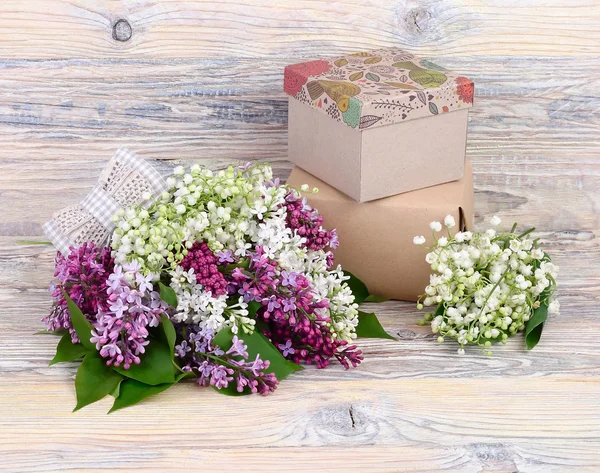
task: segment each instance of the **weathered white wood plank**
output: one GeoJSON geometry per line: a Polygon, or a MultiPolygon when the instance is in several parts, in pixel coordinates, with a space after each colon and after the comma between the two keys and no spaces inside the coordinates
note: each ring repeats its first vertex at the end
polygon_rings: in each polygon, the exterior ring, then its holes
{"type": "MultiPolygon", "coordinates": [[[[280,90],[281,72],[288,59],[266,59],[259,64],[247,60],[115,61],[68,60],[64,61],[1,61],[4,73],[0,76],[0,172],[0,187],[6,211],[0,220],[0,235],[40,235],[39,225],[57,208],[80,199],[91,186],[101,168],[116,147],[125,144],[145,156],[178,163],[204,159],[216,166],[238,159],[276,159],[279,173],[284,178],[290,166],[278,160],[285,160],[287,104],[280,90]],[[43,189],[43,205],[30,206],[39,196],[43,189]],[[222,74],[219,64],[226,64],[227,74],[222,74]]],[[[441,63],[475,77],[478,84],[476,106],[472,112],[467,153],[475,162],[478,216],[499,212],[505,217],[536,226],[541,230],[593,230],[599,228],[597,206],[600,184],[598,125],[600,62],[590,59],[528,59],[500,58],[475,61],[459,58],[445,59],[441,63]],[[548,203],[549,199],[558,203],[560,211],[548,203]]]]}
{"type": "MultiPolygon", "coordinates": [[[[545,0],[493,2],[466,0],[296,2],[139,0],[4,0],[0,5],[0,381],[0,471],[190,471],[311,471],[593,473],[600,470],[600,358],[597,354],[600,245],[600,61],[600,2],[593,0],[545,0]],[[299,59],[392,45],[403,46],[475,79],[477,86],[476,106],[471,113],[467,153],[475,163],[476,223],[496,212],[506,221],[535,226],[560,269],[559,294],[563,307],[561,316],[549,321],[539,347],[527,352],[519,336],[486,357],[476,349],[461,358],[450,343],[439,346],[427,327],[416,326],[419,315],[413,304],[394,302],[368,306],[400,341],[360,340],[366,359],[359,369],[346,372],[338,365],[326,370],[307,369],[285,381],[274,396],[233,399],[189,385],[179,386],[133,408],[107,416],[108,399],[72,415],[74,365],[48,366],[56,339],[33,335],[48,307],[47,285],[52,275],[52,248],[18,244],[19,240],[42,239],[40,226],[56,208],[81,200],[116,147],[128,146],[163,168],[200,161],[215,168],[239,159],[268,159],[280,177],[287,177],[287,104],[281,88],[283,66],[299,59]],[[133,31],[128,42],[113,39],[113,26],[120,18],[128,21],[133,31]]],[[[121,40],[129,35],[122,23],[121,40]]]]}
{"type": "Polygon", "coordinates": [[[275,2],[260,0],[220,0],[217,4],[203,1],[158,0],[101,0],[94,2],[79,0],[4,0],[0,5],[0,42],[4,44],[0,56],[16,58],[107,57],[261,57],[271,55],[316,55],[393,45],[416,49],[426,54],[485,56],[493,55],[530,56],[599,55],[600,33],[597,27],[600,17],[600,6],[594,0],[543,0],[490,2],[483,0],[427,0],[404,2],[393,0],[362,2],[357,0],[297,2],[287,0],[275,2]],[[127,20],[132,31],[131,39],[124,42],[113,39],[113,26],[121,19],[127,20]]]}
{"type": "MultiPolygon", "coordinates": [[[[178,386],[141,405],[106,416],[110,403],[107,399],[75,414],[70,413],[73,397],[69,379],[45,378],[43,386],[14,383],[3,387],[2,403],[21,406],[7,412],[0,421],[0,457],[6,461],[12,459],[26,471],[45,471],[58,461],[62,468],[82,469],[111,464],[146,471],[146,467],[167,468],[168,461],[181,465],[194,460],[213,471],[224,471],[206,457],[211,453],[229,461],[220,465],[227,470],[254,471],[259,460],[250,453],[258,447],[267,463],[261,467],[280,471],[281,465],[271,463],[302,446],[327,457],[322,445],[343,464],[332,466],[334,471],[364,471],[364,457],[375,444],[384,457],[372,456],[371,461],[378,471],[409,471],[416,466],[424,471],[518,471],[527,472],[564,471],[597,467],[600,460],[597,440],[600,422],[600,403],[597,393],[597,382],[586,378],[524,378],[471,380],[409,379],[368,381],[338,380],[317,384],[293,378],[275,396],[265,399],[259,397],[229,398],[189,385],[178,386]],[[392,452],[386,446],[396,449],[395,464],[385,468],[392,452]],[[159,414],[147,415],[160,402],[159,414]],[[36,408],[42,400],[51,408],[36,408]]],[[[321,464],[317,461],[312,467],[303,467],[318,472],[321,464]]],[[[302,470],[290,465],[293,472],[302,470]]]]}
{"type": "MultiPolygon", "coordinates": [[[[106,60],[28,61],[0,61],[0,145],[13,156],[35,158],[34,152],[41,145],[56,149],[66,148],[71,156],[75,147],[60,146],[67,143],[79,144],[85,141],[89,156],[95,156],[121,144],[153,153],[158,157],[167,157],[175,144],[182,157],[198,156],[199,152],[208,157],[264,157],[286,157],[287,100],[282,91],[282,70],[293,58],[251,60],[111,61],[106,60]]],[[[470,156],[558,156],[569,159],[572,155],[596,157],[600,145],[596,138],[600,120],[600,62],[596,59],[485,58],[440,58],[440,63],[472,77],[476,83],[476,102],[471,114],[468,152],[470,156]]]]}

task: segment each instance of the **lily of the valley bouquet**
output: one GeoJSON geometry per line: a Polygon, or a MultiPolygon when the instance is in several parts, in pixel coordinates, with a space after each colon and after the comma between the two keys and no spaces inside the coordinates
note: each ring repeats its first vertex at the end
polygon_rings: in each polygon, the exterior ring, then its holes
{"type": "MultiPolygon", "coordinates": [[[[439,334],[438,342],[442,343],[448,338],[456,340],[459,345],[458,352],[464,355],[464,346],[471,344],[478,345],[491,354],[489,348],[496,342],[506,343],[509,337],[524,330],[527,349],[531,349],[539,342],[544,324],[549,314],[559,312],[559,302],[553,298],[555,292],[558,267],[552,263],[549,256],[540,248],[538,239],[531,239],[533,228],[520,233],[516,233],[517,224],[507,231],[498,231],[495,227],[483,232],[460,231],[453,233],[456,220],[449,214],[443,222],[431,222],[433,241],[425,258],[433,272],[428,285],[418,304],[418,308],[433,307],[419,323],[423,325],[430,322],[433,333],[439,334]],[[446,235],[441,234],[443,225],[446,229],[446,235]]],[[[414,244],[423,245],[426,241],[424,236],[416,236],[414,244]]],[[[492,217],[491,222],[494,227],[501,226],[499,217],[492,217]]]]}
{"type": "Polygon", "coordinates": [[[353,343],[357,336],[388,337],[373,314],[360,313],[357,305],[369,295],[362,283],[335,264],[330,249],[339,244],[335,232],[322,228],[322,217],[306,203],[298,190],[280,184],[267,164],[256,164],[214,172],[197,164],[188,169],[180,167],[160,186],[153,186],[147,165],[129,156],[123,164],[142,178],[135,180],[130,172],[118,185],[119,163],[113,163],[112,174],[102,179],[99,193],[120,203],[134,202],[115,211],[104,242],[101,226],[105,205],[88,205],[57,216],[49,231],[64,248],[57,254],[52,311],[44,320],[49,331],[63,333],[53,362],[83,360],[76,375],[77,409],[111,394],[115,397],[113,411],[165,390],[184,378],[193,378],[200,386],[211,386],[225,394],[272,393],[281,380],[307,363],[324,369],[334,359],[346,368],[357,366],[364,357],[353,343]],[[70,215],[77,211],[89,216],[88,220],[70,215]],[[71,234],[61,239],[55,235],[70,230],[71,234]],[[78,220],[85,220],[87,224],[77,227],[78,220]]]}

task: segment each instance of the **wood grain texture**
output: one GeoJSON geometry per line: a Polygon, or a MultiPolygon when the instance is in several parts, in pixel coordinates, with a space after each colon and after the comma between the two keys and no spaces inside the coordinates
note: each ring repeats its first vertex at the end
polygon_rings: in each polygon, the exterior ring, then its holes
{"type": "Polygon", "coordinates": [[[502,1],[470,0],[379,0],[375,2],[319,0],[308,2],[251,0],[222,0],[215,2],[168,0],[99,0],[92,2],[81,0],[4,0],[0,7],[0,41],[6,44],[0,56],[13,58],[112,57],[144,58],[177,57],[263,57],[271,55],[309,55],[396,45],[419,49],[426,54],[485,56],[531,56],[598,55],[600,38],[597,25],[600,20],[600,7],[595,0],[508,0],[502,1]],[[130,41],[122,42],[113,40],[113,24],[126,18],[133,31],[130,41]]]}
{"type": "Polygon", "coordinates": [[[600,0],[402,0],[360,1],[172,0],[3,0],[0,4],[0,415],[0,472],[75,471],[145,471],[342,472],[595,473],[600,471],[600,310],[600,64],[600,0]],[[305,58],[391,45],[403,46],[476,80],[476,102],[470,118],[467,154],[474,162],[477,227],[491,214],[537,227],[537,234],[561,268],[559,286],[562,314],[549,322],[539,347],[527,352],[520,336],[495,349],[491,358],[474,348],[461,358],[451,344],[438,345],[428,328],[416,326],[419,315],[413,304],[394,301],[370,306],[399,341],[361,340],[366,360],[358,369],[345,372],[338,365],[322,371],[310,368],[289,378],[272,397],[229,398],[189,385],[178,386],[139,405],[107,416],[108,399],[73,414],[75,364],[48,367],[57,340],[50,336],[32,336],[49,307],[47,288],[53,269],[53,250],[47,246],[23,245],[21,240],[42,240],[41,225],[54,210],[82,199],[117,146],[128,146],[164,170],[181,163],[201,162],[215,168],[240,160],[268,159],[282,179],[291,171],[286,158],[287,101],[281,90],[284,65],[305,58]],[[113,26],[123,18],[131,27],[131,39],[125,24],[116,32],[113,26]]]}

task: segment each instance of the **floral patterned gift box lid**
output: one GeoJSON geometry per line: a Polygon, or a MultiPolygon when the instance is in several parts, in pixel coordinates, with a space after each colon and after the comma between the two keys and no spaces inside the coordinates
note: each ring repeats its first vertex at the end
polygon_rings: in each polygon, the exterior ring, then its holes
{"type": "Polygon", "coordinates": [[[371,127],[385,125],[472,107],[474,91],[474,84],[472,80],[449,71],[425,59],[419,59],[412,54],[397,48],[357,53],[331,59],[322,59],[286,66],[284,74],[284,92],[304,103],[353,128],[361,130],[371,127]]]}

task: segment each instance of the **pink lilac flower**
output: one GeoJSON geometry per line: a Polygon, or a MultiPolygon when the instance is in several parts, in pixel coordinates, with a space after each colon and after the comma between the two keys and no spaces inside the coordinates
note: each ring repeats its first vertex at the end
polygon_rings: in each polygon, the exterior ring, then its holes
{"type": "Polygon", "coordinates": [[[286,221],[287,226],[298,234],[306,239],[304,247],[316,251],[325,249],[327,247],[336,248],[338,245],[338,238],[335,230],[329,231],[325,230],[322,226],[323,218],[318,212],[308,205],[307,200],[299,196],[295,190],[291,189],[288,193],[285,199],[285,206],[287,210],[286,221]]]}
{"type": "Polygon", "coordinates": [[[147,338],[149,334],[148,327],[154,327],[159,325],[161,315],[167,315],[168,306],[161,300],[159,294],[152,289],[151,276],[145,276],[138,272],[139,266],[134,263],[124,267],[116,266],[113,273],[108,277],[108,286],[106,292],[109,307],[98,312],[91,340],[99,351],[101,356],[107,359],[106,365],[121,366],[125,369],[129,369],[131,365],[140,363],[140,355],[144,353],[149,342],[147,338]]]}
{"type": "Polygon", "coordinates": [[[330,359],[335,358],[345,367],[356,366],[363,360],[362,353],[354,346],[348,346],[347,342],[333,337],[329,327],[331,320],[322,309],[327,309],[329,305],[328,299],[316,300],[311,286],[308,280],[303,274],[283,271],[279,268],[278,263],[267,258],[259,245],[254,253],[249,253],[249,264],[247,270],[238,267],[230,273],[232,291],[242,295],[246,302],[259,301],[263,307],[257,311],[256,318],[266,323],[267,329],[263,332],[280,350],[285,357],[297,363],[304,362],[309,364],[314,363],[320,368],[327,367],[330,359]]]}
{"type": "MultiPolygon", "coordinates": [[[[179,265],[187,271],[193,269],[196,276],[197,283],[202,285],[206,291],[210,291],[214,297],[226,294],[227,290],[227,283],[224,277],[219,271],[217,264],[217,258],[210,249],[205,242],[196,242],[188,251],[179,265]]],[[[227,255],[222,255],[221,260],[224,256],[227,260],[227,255]]]]}
{"type": "Polygon", "coordinates": [[[100,310],[107,310],[106,296],[107,278],[112,273],[114,266],[114,261],[111,255],[111,247],[98,247],[91,243],[85,243],[79,247],[71,247],[68,256],[64,257],[61,253],[57,253],[55,263],[55,276],[58,282],[50,287],[53,300],[51,313],[42,319],[49,331],[55,331],[61,329],[68,329],[74,344],[79,341],[71,322],[70,316],[62,290],[63,289],[91,322],[96,321],[96,313],[100,310]]]}
{"type": "Polygon", "coordinates": [[[180,342],[175,348],[175,355],[181,359],[183,371],[192,372],[197,376],[196,383],[202,386],[213,386],[218,389],[226,388],[235,381],[236,390],[241,393],[247,388],[253,393],[267,395],[275,390],[279,382],[273,373],[265,373],[269,366],[269,361],[261,359],[259,355],[252,361],[248,359],[247,346],[237,336],[233,336],[232,345],[225,353],[220,347],[214,345],[214,331],[189,325],[178,326],[178,335],[180,342]]]}

